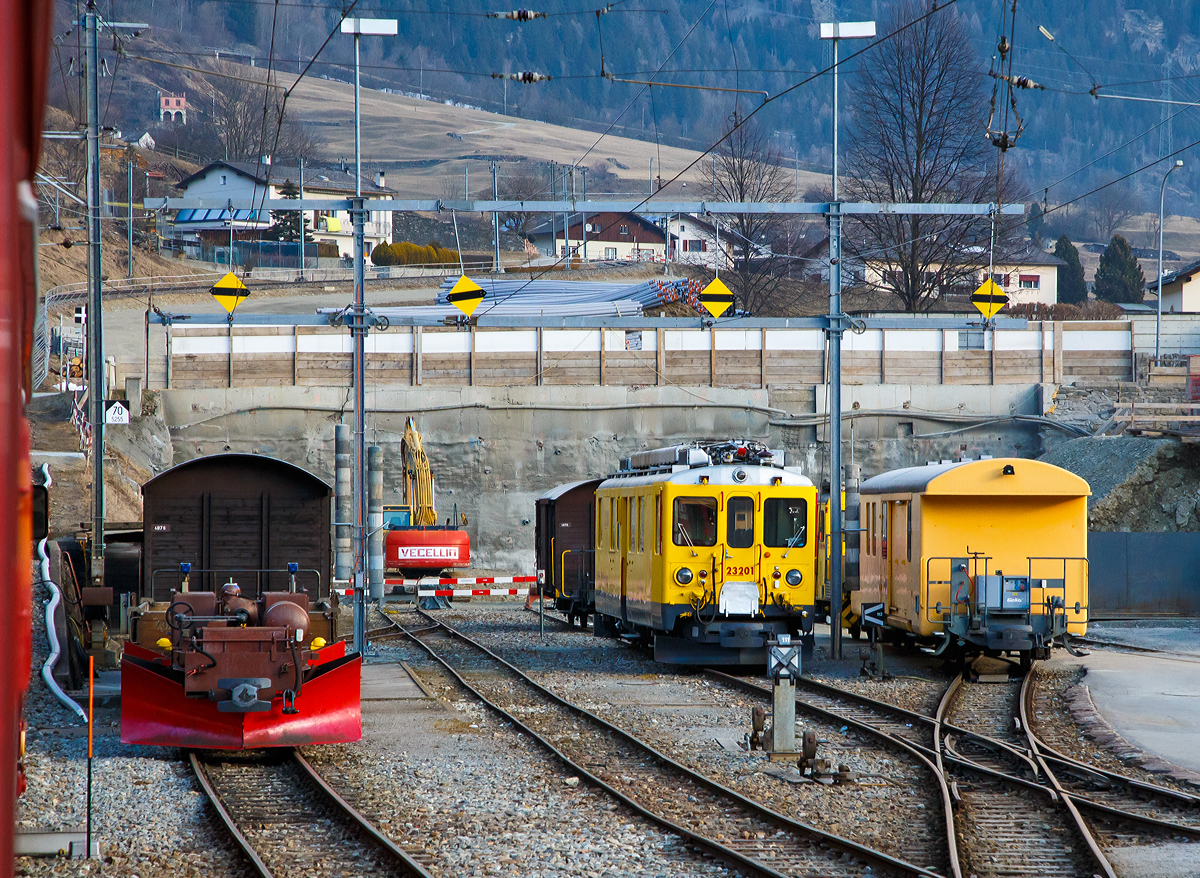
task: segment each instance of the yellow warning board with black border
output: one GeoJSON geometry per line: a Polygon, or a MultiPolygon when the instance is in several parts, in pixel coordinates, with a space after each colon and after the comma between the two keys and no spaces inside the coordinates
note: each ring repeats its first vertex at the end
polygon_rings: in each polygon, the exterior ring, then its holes
{"type": "Polygon", "coordinates": [[[225,309],[231,316],[239,304],[250,295],[250,291],[242,281],[234,273],[229,272],[212,286],[210,293],[225,309]]]}
{"type": "Polygon", "coordinates": [[[972,304],[980,311],[984,318],[989,320],[1005,306],[1010,302],[1004,290],[989,277],[970,297],[972,304]]]}
{"type": "Polygon", "coordinates": [[[477,284],[464,275],[454,284],[447,297],[447,301],[453,304],[469,318],[485,296],[483,289],[477,284]]]}
{"type": "Polygon", "coordinates": [[[733,294],[725,284],[717,277],[700,292],[700,304],[716,319],[733,305],[733,294]]]}

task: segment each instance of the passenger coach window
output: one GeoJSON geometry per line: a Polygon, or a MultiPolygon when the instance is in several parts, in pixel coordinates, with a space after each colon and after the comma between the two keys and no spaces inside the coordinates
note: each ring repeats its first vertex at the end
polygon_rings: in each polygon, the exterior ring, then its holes
{"type": "Polygon", "coordinates": [[[906,561],[911,561],[912,535],[911,506],[911,501],[905,501],[906,536],[906,561]]]}
{"type": "Polygon", "coordinates": [[[715,498],[703,497],[681,497],[674,500],[674,512],[673,541],[676,546],[712,546],[716,545],[717,523],[717,503],[715,498]]]}
{"type": "Polygon", "coordinates": [[[645,498],[639,496],[637,510],[637,540],[638,544],[637,549],[639,553],[644,552],[644,536],[645,516],[644,512],[645,506],[645,498]]]}
{"type": "Polygon", "coordinates": [[[656,494],[654,498],[654,518],[655,536],[654,543],[656,547],[655,552],[662,555],[662,519],[661,496],[656,494]]]}
{"type": "Polygon", "coordinates": [[[876,539],[877,529],[877,523],[875,511],[875,503],[873,502],[868,504],[868,518],[869,524],[868,553],[873,556],[877,554],[877,543],[876,539]]]}
{"type": "Polygon", "coordinates": [[[636,534],[636,504],[634,498],[630,498],[628,502],[629,532],[629,542],[628,551],[633,552],[636,547],[635,532],[636,534]]]}
{"type": "Polygon", "coordinates": [[[770,547],[801,547],[807,544],[807,502],[800,498],[768,498],[764,504],[764,543],[770,547]]]}
{"type": "Polygon", "coordinates": [[[754,542],[754,502],[752,498],[744,497],[734,497],[729,499],[727,509],[727,543],[730,548],[750,548],[754,542]]]}

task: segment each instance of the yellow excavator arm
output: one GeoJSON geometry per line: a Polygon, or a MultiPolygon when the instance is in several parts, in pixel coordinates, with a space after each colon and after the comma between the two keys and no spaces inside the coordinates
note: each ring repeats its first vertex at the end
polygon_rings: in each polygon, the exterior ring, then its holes
{"type": "Polygon", "coordinates": [[[416,430],[414,419],[410,417],[407,421],[402,441],[403,481],[403,491],[404,503],[411,508],[411,524],[415,526],[428,526],[437,524],[437,515],[434,506],[434,483],[429,461],[423,446],[420,433],[416,430]]]}

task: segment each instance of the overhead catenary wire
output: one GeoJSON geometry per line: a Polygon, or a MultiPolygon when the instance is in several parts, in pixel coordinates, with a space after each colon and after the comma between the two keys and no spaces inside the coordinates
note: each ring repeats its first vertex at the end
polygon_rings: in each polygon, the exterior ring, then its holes
{"type": "MultiPolygon", "coordinates": [[[[576,160],[575,164],[581,164],[586,157],[591,153],[635,103],[639,100],[646,87],[644,86],[600,135],[592,145],[576,160]]],[[[708,5],[660,65],[660,69],[666,65],[704,19],[715,4],[717,0],[710,0],[708,5]]],[[[497,303],[491,303],[485,309],[483,314],[495,307],[497,303]]],[[[568,245],[563,258],[570,259],[570,249],[568,245]]],[[[544,271],[530,279],[538,277],[550,270],[550,266],[544,271]]],[[[555,261],[554,266],[559,264],[562,260],[555,261]]]]}
{"type": "MultiPolygon", "coordinates": [[[[759,112],[768,105],[832,70],[833,64],[810,75],[766,100],[743,117],[691,162],[668,181],[666,186],[676,181],[717,148],[738,130],[744,126],[759,112]]],[[[940,5],[935,5],[924,14],[902,25],[873,43],[851,54],[845,61],[853,60],[881,42],[891,39],[924,21],[933,15],[947,9],[956,4],[959,0],[948,0],[940,5]]],[[[711,0],[709,5],[660,66],[660,70],[667,64],[687,38],[695,29],[715,4],[715,0],[711,0]]],[[[578,160],[581,161],[594,150],[621,117],[619,115],[578,160]]],[[[639,202],[639,206],[645,204],[653,194],[639,202]]],[[[567,252],[564,258],[570,258],[570,248],[566,247],[567,252]]],[[[627,112],[632,103],[621,113],[627,112]]],[[[635,100],[642,95],[640,91],[635,100]]]]}
{"type": "MultiPolygon", "coordinates": [[[[266,136],[268,111],[271,98],[271,93],[270,89],[263,88],[263,110],[260,122],[260,133],[256,158],[255,179],[259,178],[264,156],[262,149],[266,136]]],[[[272,17],[271,32],[268,56],[272,60],[268,62],[266,81],[271,82],[274,69],[273,61],[276,29],[278,17],[279,0],[275,0],[272,17]]],[[[282,107],[279,112],[279,118],[275,142],[278,143],[278,133],[282,128],[283,114],[282,107]]],[[[231,209],[229,218],[232,244],[235,213],[231,209]]],[[[269,172],[267,183],[264,187],[260,208],[270,189],[269,172]]],[[[243,276],[247,270],[247,266],[243,265],[243,276]]],[[[233,254],[231,246],[230,258],[231,262],[233,254]]],[[[303,237],[303,228],[300,235],[303,237]]]]}

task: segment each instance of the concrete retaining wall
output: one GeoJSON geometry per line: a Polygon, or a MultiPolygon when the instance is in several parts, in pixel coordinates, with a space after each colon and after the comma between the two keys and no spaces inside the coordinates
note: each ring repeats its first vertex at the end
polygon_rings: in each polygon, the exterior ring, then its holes
{"type": "MultiPolygon", "coordinates": [[[[827,380],[828,354],[824,332],[815,329],[745,328],[661,328],[650,323],[643,329],[484,328],[398,327],[368,337],[368,382],[390,386],[657,385],[760,388],[779,383],[820,384],[827,380]]],[[[1131,324],[1127,321],[1032,323],[1025,329],[1007,328],[972,331],[933,329],[872,329],[845,335],[842,378],[849,384],[891,384],[1003,385],[1090,379],[1127,380],[1133,376],[1131,324]]],[[[321,326],[176,326],[170,340],[170,388],[206,388],[252,386],[315,386],[350,381],[352,340],[345,330],[321,326]]]]}
{"type": "MultiPolygon", "coordinates": [[[[811,385],[774,385],[765,389],[657,387],[468,387],[377,389],[368,392],[368,440],[385,448],[385,503],[398,502],[400,441],[407,416],[415,416],[436,476],[438,513],[444,520],[458,510],[467,514],[478,566],[525,574],[533,570],[533,510],[536,497],[556,484],[613,472],[620,458],[638,449],[707,438],[744,437],[787,448],[789,463],[800,464],[818,485],[826,476],[825,420],[817,411],[817,395],[811,385]]],[[[868,388],[852,389],[847,398],[847,456],[863,466],[865,474],[966,454],[1037,456],[1047,440],[1040,424],[995,422],[994,413],[1040,414],[1037,385],[933,387],[907,386],[901,399],[870,387],[872,408],[851,409],[857,394],[868,388]]],[[[162,393],[162,414],[171,431],[176,462],[226,450],[271,455],[304,467],[332,483],[334,424],[354,422],[349,395],[345,387],[237,387],[230,389],[171,390],[162,393]]]]}

